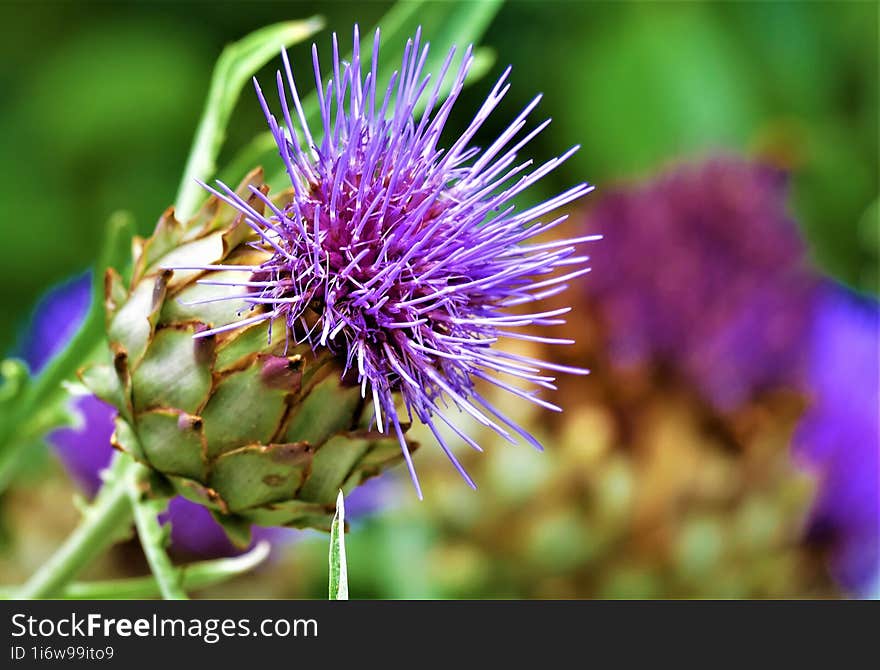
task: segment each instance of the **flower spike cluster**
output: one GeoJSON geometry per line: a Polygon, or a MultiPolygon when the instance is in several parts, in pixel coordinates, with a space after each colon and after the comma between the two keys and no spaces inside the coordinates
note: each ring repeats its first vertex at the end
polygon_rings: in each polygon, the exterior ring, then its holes
{"type": "Polygon", "coordinates": [[[335,34],[331,78],[323,84],[317,50],[313,45],[314,76],[319,94],[321,133],[309,127],[287,54],[282,52],[284,71],[276,73],[281,115],[276,118],[255,79],[258,97],[294,190],[291,204],[282,210],[255,186],[250,189],[267,207],[261,214],[222,182],[213,193],[238,209],[272,257],[260,266],[210,266],[206,269],[247,270],[238,285],[253,316],[200,333],[202,337],[265,320],[284,320],[289,338],[344,356],[346,374],[356,374],[364,398],[371,394],[378,431],[397,435],[419,497],[421,493],[393,396],[399,393],[408,415],[425,423],[466,481],[475,486],[438,430],[438,419],[474,449],[480,446],[457,428],[448,410],[457,408],[512,442],[516,434],[540,449],[539,442],[490,404],[474,387],[478,378],[554,411],[560,408],[538,397],[539,388],[555,389],[546,371],[586,372],[495,349],[502,338],[564,343],[568,341],[536,336],[522,329],[560,324],[568,309],[524,311],[521,306],[564,291],[565,282],[588,272],[587,257],[577,253],[577,245],[600,236],[525,244],[562,223],[567,216],[540,219],[593,190],[586,182],[521,212],[511,201],[570,157],[578,147],[535,168],[517,153],[549,124],[549,120],[518,138],[540,96],[529,103],[501,135],[484,150],[470,144],[509,89],[507,68],[465,131],[446,149],[439,147],[441,134],[474,59],[468,47],[445,99],[441,93],[456,51],[451,49],[436,79],[422,71],[429,51],[418,33],[407,43],[401,65],[384,92],[377,88],[378,29],[368,70],[363,73],[356,27],[351,63],[341,61],[335,34]],[[527,391],[502,379],[531,385],[527,391]]]}

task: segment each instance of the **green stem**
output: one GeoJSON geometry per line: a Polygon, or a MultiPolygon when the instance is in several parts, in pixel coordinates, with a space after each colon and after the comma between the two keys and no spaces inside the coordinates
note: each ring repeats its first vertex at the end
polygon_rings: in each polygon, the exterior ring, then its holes
{"type": "Polygon", "coordinates": [[[184,600],[188,598],[182,587],[182,574],[172,563],[164,547],[167,538],[158,518],[159,507],[166,505],[167,500],[157,505],[155,500],[144,500],[142,493],[142,485],[149,471],[143,466],[139,466],[139,470],[132,471],[128,494],[138,534],[149,565],[158,585],[162,598],[170,600],[184,600]]]}
{"type": "Polygon", "coordinates": [[[117,454],[107,473],[104,485],[92,505],[84,512],[82,521],[55,554],[21,587],[11,591],[0,589],[0,598],[29,599],[47,598],[84,599],[106,599],[147,598],[159,595],[167,599],[186,599],[185,589],[203,588],[226,580],[251,569],[267,558],[270,548],[268,543],[262,542],[246,554],[232,558],[212,560],[179,567],[173,565],[164,549],[165,533],[158,520],[158,512],[168,501],[142,498],[143,485],[149,473],[148,469],[124,454],[117,454]],[[143,577],[70,584],[76,575],[127,531],[133,517],[144,551],[153,574],[143,577]]]}
{"type": "Polygon", "coordinates": [[[102,552],[117,540],[121,532],[127,528],[131,519],[131,508],[128,490],[130,476],[125,476],[140,466],[123,454],[117,454],[109,472],[107,481],[92,505],[85,511],[81,523],[53,556],[35,572],[14,596],[18,599],[35,599],[55,596],[83,569],[102,552]]]}
{"type": "MultiPolygon", "coordinates": [[[[176,568],[177,580],[185,590],[200,589],[220,583],[250,570],[258,565],[268,557],[270,550],[269,542],[262,541],[247,553],[240,556],[199,562],[176,568]]],[[[154,575],[140,577],[75,583],[68,585],[60,595],[61,598],[94,600],[109,599],[137,599],[152,598],[161,595],[161,588],[154,575]]]]}
{"type": "MultiPolygon", "coordinates": [[[[256,567],[269,556],[271,548],[267,541],[261,541],[251,550],[240,556],[202,561],[177,568],[180,582],[185,590],[193,590],[205,588],[227,581],[256,567]]],[[[58,599],[87,600],[114,600],[155,598],[161,595],[160,585],[152,574],[137,577],[69,583],[58,595],[58,599]]],[[[0,599],[8,599],[16,596],[17,592],[16,587],[4,586],[0,588],[0,599]]]]}

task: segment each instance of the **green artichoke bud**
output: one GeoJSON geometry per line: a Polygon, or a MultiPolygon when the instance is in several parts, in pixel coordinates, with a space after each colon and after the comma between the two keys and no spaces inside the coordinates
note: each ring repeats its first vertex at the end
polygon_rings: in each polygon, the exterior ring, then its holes
{"type": "MultiPolygon", "coordinates": [[[[113,269],[105,277],[107,331],[114,362],[85,369],[80,375],[87,388],[118,409],[113,445],[153,469],[181,495],[207,506],[235,540],[246,541],[251,523],[329,529],[338,490],[347,491],[402,459],[400,443],[372,430],[359,386],[344,381],[340,362],[327,351],[315,353],[309,345],[296,345],[288,339],[284,322],[241,318],[242,301],[226,299],[238,288],[224,285],[224,274],[241,280],[241,270],[203,272],[184,267],[259,265],[268,253],[251,244],[257,236],[235,208],[212,196],[190,222],[180,223],[170,208],[161,217],[151,238],[134,241],[132,278],[127,282],[113,269]],[[207,337],[195,338],[196,334],[229,323],[235,327],[207,337]]],[[[248,175],[236,192],[259,212],[265,203],[248,188],[252,185],[267,195],[259,168],[248,175]]],[[[280,209],[288,206],[293,192],[286,192],[271,199],[280,209]]]]}

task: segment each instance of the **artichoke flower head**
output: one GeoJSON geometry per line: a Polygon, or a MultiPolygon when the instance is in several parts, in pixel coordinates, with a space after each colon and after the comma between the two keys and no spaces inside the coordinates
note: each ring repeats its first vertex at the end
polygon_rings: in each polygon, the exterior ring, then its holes
{"type": "Polygon", "coordinates": [[[235,190],[221,183],[191,221],[181,222],[167,209],[150,239],[137,241],[130,282],[111,270],[106,281],[107,324],[114,364],[85,370],[84,383],[118,409],[115,445],[152,467],[180,493],[209,507],[233,534],[252,524],[328,528],[338,489],[347,490],[403,460],[421,497],[406,430],[413,421],[425,423],[469,485],[475,486],[437,426],[439,421],[472,448],[480,446],[456,427],[452,410],[466,413],[508,441],[538,442],[476,391],[480,379],[548,409],[559,410],[535,391],[555,388],[546,371],[586,372],[506,352],[494,345],[504,337],[550,342],[519,328],[560,324],[567,310],[511,309],[560,292],[568,279],[587,273],[586,256],[576,254],[577,245],[597,237],[524,244],[567,218],[539,219],[592,190],[583,183],[528,209],[517,211],[510,200],[564,162],[576,148],[530,171],[531,161],[517,162],[517,152],[548,123],[518,138],[539,98],[528,105],[497,140],[482,150],[470,142],[507,90],[508,68],[463,134],[448,148],[439,147],[441,133],[474,58],[467,49],[447,97],[441,100],[441,86],[454,57],[451,51],[435,81],[422,71],[428,49],[415,35],[384,95],[376,86],[379,35],[377,30],[370,70],[362,73],[356,28],[351,63],[341,63],[334,35],[332,79],[323,85],[316,49],[313,53],[323,134],[319,142],[308,126],[287,55],[276,79],[283,122],[277,121],[258,85],[257,92],[292,187],[271,195],[257,168],[235,190]],[[424,115],[415,118],[416,104],[424,104],[424,115]]]}

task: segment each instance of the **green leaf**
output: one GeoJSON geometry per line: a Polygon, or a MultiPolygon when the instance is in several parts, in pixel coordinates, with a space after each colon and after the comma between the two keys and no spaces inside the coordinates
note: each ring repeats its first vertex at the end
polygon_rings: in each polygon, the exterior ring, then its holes
{"type": "Polygon", "coordinates": [[[312,17],[304,20],[280,23],[265,27],[226,47],[216,64],[207,100],[179,188],[175,209],[178,219],[185,220],[192,216],[204,194],[196,179],[206,180],[215,172],[215,161],[225,138],[227,124],[240,94],[248,79],[260,68],[279,52],[281,47],[293,45],[307,38],[323,28],[323,18],[312,17]]]}
{"type": "Polygon", "coordinates": [[[336,511],[331,527],[329,561],[329,600],[348,600],[348,582],[344,535],[345,531],[344,506],[344,497],[341,489],[337,495],[336,511]]]}

